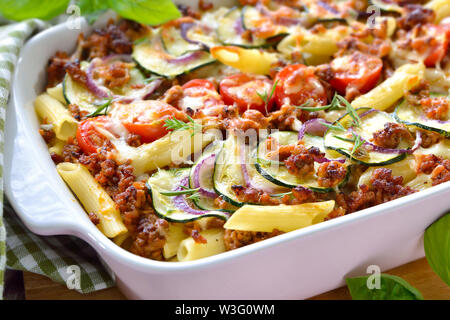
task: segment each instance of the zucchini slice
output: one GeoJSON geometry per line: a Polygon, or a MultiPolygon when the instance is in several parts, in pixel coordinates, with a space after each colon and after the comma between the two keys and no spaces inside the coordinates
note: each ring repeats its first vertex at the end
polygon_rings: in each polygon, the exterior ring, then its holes
{"type": "Polygon", "coordinates": [[[250,41],[242,37],[242,34],[245,30],[242,21],[242,10],[237,7],[232,7],[226,14],[222,16],[219,20],[217,31],[218,39],[225,45],[239,46],[246,48],[259,48],[269,46],[264,39],[254,38],[250,41]]]}
{"type": "Polygon", "coordinates": [[[408,125],[420,128],[425,130],[437,132],[447,138],[450,138],[450,124],[449,115],[447,115],[447,120],[443,121],[431,119],[427,117],[420,106],[415,106],[411,104],[404,99],[397,107],[394,113],[396,120],[405,124],[408,125]]]}
{"type": "Polygon", "coordinates": [[[82,110],[91,113],[97,109],[96,105],[100,105],[104,99],[97,97],[88,90],[74,81],[72,79],[68,74],[66,74],[63,81],[63,94],[67,104],[76,104],[82,110]]]}
{"type": "MultiPolygon", "coordinates": [[[[262,176],[275,184],[286,187],[291,188],[298,186],[302,186],[318,192],[330,192],[334,190],[334,188],[323,187],[319,185],[317,175],[315,174],[305,178],[300,178],[290,173],[283,163],[275,163],[267,157],[268,151],[266,147],[267,138],[259,143],[258,148],[255,166],[258,171],[262,176]]],[[[321,152],[325,153],[328,159],[337,159],[341,155],[325,150],[323,143],[323,138],[316,136],[305,134],[302,140],[307,148],[314,147],[319,148],[321,152]]],[[[290,145],[298,143],[298,133],[290,131],[279,131],[272,134],[268,137],[275,139],[279,145],[290,145]]],[[[347,182],[350,172],[348,165],[346,177],[336,186],[338,187],[342,186],[347,182]]],[[[315,161],[315,169],[317,172],[317,169],[320,164],[315,161]]]]}
{"type": "Polygon", "coordinates": [[[352,152],[355,143],[347,140],[355,138],[355,134],[359,136],[361,140],[368,141],[372,139],[374,133],[384,128],[385,123],[392,122],[397,122],[388,113],[370,108],[360,108],[355,110],[361,119],[360,127],[352,127],[353,121],[352,117],[347,113],[332,124],[335,125],[340,124],[347,130],[345,131],[329,128],[324,135],[324,144],[326,149],[335,151],[342,154],[358,163],[369,166],[384,166],[402,160],[406,157],[406,153],[399,150],[409,149],[410,145],[406,141],[401,141],[398,147],[399,152],[392,152],[388,153],[372,150],[368,150],[363,146],[354,152],[352,152]],[[353,132],[349,131],[351,126],[353,132]]]}
{"type": "Polygon", "coordinates": [[[283,36],[287,35],[289,33],[289,29],[286,25],[275,24],[275,22],[266,15],[265,15],[257,8],[253,6],[247,6],[242,7],[242,25],[245,30],[249,30],[251,31],[256,30],[261,27],[262,23],[264,26],[264,28],[268,28],[268,24],[270,24],[273,30],[272,34],[268,35],[265,39],[272,39],[283,36]]]}
{"type": "Polygon", "coordinates": [[[218,208],[214,203],[215,198],[219,196],[214,190],[214,185],[213,180],[215,160],[223,145],[223,141],[217,141],[208,145],[204,150],[202,154],[192,167],[190,173],[189,184],[191,189],[197,188],[201,188],[199,191],[199,197],[192,200],[196,206],[203,210],[213,210],[229,212],[234,212],[237,208],[230,205],[225,209],[218,208]]]}
{"type": "Polygon", "coordinates": [[[221,195],[224,200],[237,207],[241,207],[245,204],[255,204],[250,202],[246,203],[242,202],[237,198],[232,186],[238,186],[249,187],[247,182],[251,183],[251,187],[264,191],[270,194],[277,194],[286,191],[286,189],[272,183],[259,174],[251,160],[257,148],[250,147],[250,151],[246,152],[247,146],[243,148],[244,144],[239,143],[239,138],[231,134],[224,143],[222,148],[215,160],[214,175],[213,174],[214,190],[221,195]]]}
{"type": "MultiPolygon", "coordinates": [[[[63,94],[65,99],[68,104],[76,104],[82,110],[91,113],[95,111],[99,106],[105,102],[105,98],[100,98],[96,96],[84,87],[73,81],[69,74],[66,74],[63,80],[63,94]]],[[[111,90],[105,87],[101,88],[111,96],[120,96],[132,98],[135,97],[142,97],[146,89],[135,89],[133,86],[137,84],[143,84],[145,78],[138,68],[132,68],[130,71],[130,81],[125,86],[111,90]]],[[[90,63],[84,61],[81,64],[81,69],[86,71],[90,64],[90,63]]]]}
{"type": "Polygon", "coordinates": [[[161,39],[165,50],[171,55],[176,56],[180,56],[189,52],[203,50],[208,51],[210,47],[219,45],[216,35],[213,29],[210,28],[201,24],[188,23],[184,23],[177,27],[172,25],[170,26],[165,26],[161,27],[161,39]],[[189,39],[189,42],[185,39],[189,39]]]}
{"type": "Polygon", "coordinates": [[[229,217],[229,213],[218,211],[200,210],[194,206],[191,200],[187,199],[185,195],[180,195],[170,196],[161,194],[166,192],[181,191],[186,187],[188,187],[190,168],[183,168],[181,169],[160,170],[148,178],[147,187],[152,197],[152,205],[157,215],[166,220],[172,222],[187,222],[197,220],[197,219],[212,216],[217,217],[225,220],[229,217]]]}
{"type": "Polygon", "coordinates": [[[215,59],[207,52],[203,50],[187,52],[179,56],[175,56],[166,52],[164,49],[160,35],[160,31],[155,33],[152,38],[134,45],[132,56],[135,61],[144,69],[149,72],[169,78],[173,78],[184,73],[186,73],[215,62],[215,59]]]}

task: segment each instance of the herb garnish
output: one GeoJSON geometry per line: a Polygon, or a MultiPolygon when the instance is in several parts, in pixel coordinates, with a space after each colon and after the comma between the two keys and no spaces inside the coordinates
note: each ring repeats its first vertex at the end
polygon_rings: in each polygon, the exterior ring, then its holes
{"type": "Polygon", "coordinates": [[[170,191],[166,191],[162,192],[159,193],[165,196],[170,196],[189,195],[185,198],[187,199],[196,201],[200,200],[200,193],[197,191],[201,188],[190,189],[186,187],[183,186],[181,187],[185,190],[170,191]]]}
{"type": "Polygon", "coordinates": [[[162,79],[165,77],[159,76],[152,76],[154,75],[150,76],[150,77],[143,80],[144,84],[148,84],[156,80],[162,79]]]}
{"type": "Polygon", "coordinates": [[[296,106],[296,108],[304,110],[313,112],[314,111],[318,111],[325,110],[330,111],[338,109],[342,109],[344,108],[338,98],[339,97],[344,98],[335,93],[331,102],[329,105],[327,105],[319,107],[310,107],[310,106],[312,102],[309,100],[307,101],[303,104],[299,106],[296,106]]]}
{"type": "Polygon", "coordinates": [[[337,99],[342,103],[344,104],[347,112],[353,120],[353,124],[358,127],[360,127],[361,123],[361,120],[358,115],[356,111],[350,103],[343,97],[339,95],[336,95],[337,99]]]}
{"type": "Polygon", "coordinates": [[[194,192],[196,193],[193,193],[189,196],[188,196],[185,198],[191,200],[195,201],[199,201],[200,200],[200,196],[201,196],[199,192],[194,192]]]}
{"type": "Polygon", "coordinates": [[[346,138],[335,135],[332,136],[335,138],[344,141],[353,143],[354,145],[351,152],[350,157],[354,158],[353,157],[355,151],[356,152],[365,142],[365,141],[361,136],[354,133],[352,133],[352,138],[346,138]]]}
{"type": "Polygon", "coordinates": [[[94,117],[102,115],[107,115],[108,110],[110,105],[112,101],[112,97],[105,102],[102,103],[104,104],[99,105],[97,109],[93,112],[87,115],[86,117],[94,117]]]}
{"type": "Polygon", "coordinates": [[[268,94],[266,90],[265,92],[261,94],[262,93],[256,92],[256,94],[264,101],[265,105],[266,114],[268,111],[268,105],[273,96],[274,93],[279,80],[276,80],[273,85],[269,94],[268,94]]]}
{"type": "Polygon", "coordinates": [[[199,190],[199,188],[194,188],[196,189],[188,189],[173,191],[164,191],[159,193],[163,195],[166,196],[175,196],[188,194],[191,195],[199,190]]]}
{"type": "Polygon", "coordinates": [[[353,124],[359,128],[361,121],[356,111],[353,107],[344,97],[339,95],[336,92],[330,104],[325,106],[319,107],[310,107],[311,103],[309,100],[300,106],[296,106],[296,108],[307,111],[319,111],[324,110],[329,111],[341,109],[345,108],[347,112],[353,120],[353,124]]]}
{"type": "Polygon", "coordinates": [[[192,130],[192,132],[191,136],[198,132],[202,130],[202,125],[198,123],[197,123],[189,116],[187,116],[189,121],[190,122],[184,122],[180,120],[176,119],[166,119],[165,122],[164,127],[171,130],[192,130]]]}
{"type": "Polygon", "coordinates": [[[326,123],[327,122],[324,122],[320,123],[330,129],[332,129],[337,131],[341,131],[343,132],[347,130],[342,126],[343,125],[339,122],[335,122],[337,123],[335,125],[326,123]]]}

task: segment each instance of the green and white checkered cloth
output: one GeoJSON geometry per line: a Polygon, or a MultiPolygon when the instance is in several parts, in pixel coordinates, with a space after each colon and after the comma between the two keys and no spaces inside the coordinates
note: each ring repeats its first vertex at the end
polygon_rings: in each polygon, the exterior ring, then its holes
{"type": "Polygon", "coordinates": [[[2,209],[3,199],[3,161],[5,117],[12,75],[21,49],[25,41],[35,33],[47,27],[47,23],[35,19],[0,27],[0,300],[3,296],[5,266],[13,269],[24,270],[44,275],[57,282],[65,284],[68,279],[73,288],[82,293],[86,293],[114,286],[114,281],[101,264],[93,249],[81,240],[68,236],[37,236],[27,229],[20,221],[6,201],[2,209]],[[78,268],[69,266],[79,266],[80,282],[77,281],[78,268]]]}

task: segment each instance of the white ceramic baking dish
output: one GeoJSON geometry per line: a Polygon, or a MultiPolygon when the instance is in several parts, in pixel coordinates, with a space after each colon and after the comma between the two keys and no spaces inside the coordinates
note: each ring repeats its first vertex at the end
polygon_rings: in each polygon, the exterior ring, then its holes
{"type": "Polygon", "coordinates": [[[193,262],[174,263],[153,261],[132,254],[117,246],[103,235],[90,221],[82,208],[57,173],[48,153],[45,143],[38,133],[39,124],[33,108],[33,101],[44,89],[47,60],[58,50],[73,51],[79,32],[89,33],[90,28],[83,20],[80,30],[69,30],[65,24],[53,27],[35,36],[23,49],[14,77],[10,102],[7,114],[5,160],[5,187],[7,196],[23,222],[34,232],[44,235],[66,234],[73,235],[85,240],[94,248],[116,276],[119,287],[127,297],[143,299],[298,299],[307,298],[343,285],[345,277],[365,274],[368,265],[378,265],[383,271],[424,256],[422,236],[425,228],[450,208],[450,183],[442,184],[422,192],[336,219],[286,234],[236,250],[193,262]]]}

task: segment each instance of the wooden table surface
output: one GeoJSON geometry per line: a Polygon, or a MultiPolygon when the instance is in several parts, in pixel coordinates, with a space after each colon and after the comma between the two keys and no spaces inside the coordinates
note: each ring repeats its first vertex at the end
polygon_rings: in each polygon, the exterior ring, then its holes
{"type": "MultiPolygon", "coordinates": [[[[89,294],[82,295],[73,290],[69,290],[66,286],[55,283],[45,277],[24,271],[25,294],[27,299],[32,300],[48,299],[53,300],[93,300],[97,299],[112,300],[125,299],[122,293],[116,288],[107,289],[89,294]]],[[[450,300],[450,288],[431,270],[425,258],[410,263],[391,270],[386,272],[388,273],[402,277],[421,292],[426,300],[431,299],[450,300]]],[[[326,300],[342,300],[351,299],[347,288],[344,287],[322,294],[311,299],[317,300],[319,299],[326,300]]]]}

